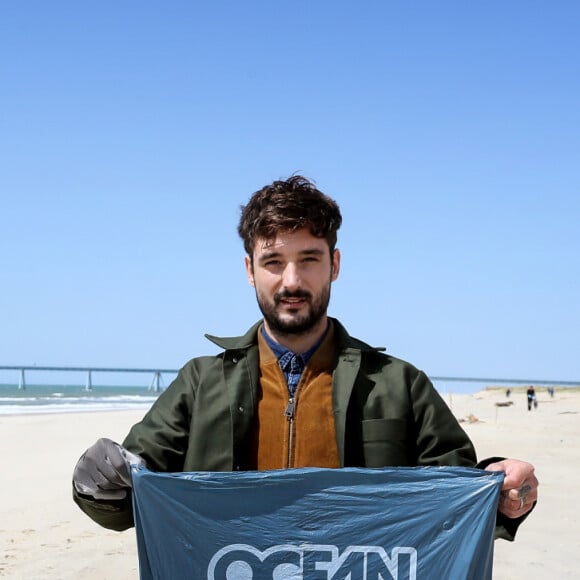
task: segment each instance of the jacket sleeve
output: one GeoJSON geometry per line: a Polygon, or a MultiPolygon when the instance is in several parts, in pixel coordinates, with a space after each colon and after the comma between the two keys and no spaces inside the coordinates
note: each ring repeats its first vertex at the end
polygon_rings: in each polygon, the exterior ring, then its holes
{"type": "MultiPolygon", "coordinates": [[[[532,509],[524,515],[517,518],[509,518],[498,511],[496,519],[495,536],[496,539],[504,539],[510,541],[514,541],[516,533],[519,527],[531,513],[535,509],[537,502],[534,502],[532,509]]],[[[505,459],[504,457],[491,457],[480,461],[475,467],[479,469],[484,469],[489,465],[505,459]]]]}
{"type": "MultiPolygon", "coordinates": [[[[183,470],[183,462],[187,447],[193,397],[193,371],[191,366],[185,366],[166,390],[161,394],[141,421],[133,426],[123,443],[124,447],[143,458],[151,470],[165,472],[183,470]]],[[[78,493],[73,485],[73,500],[83,512],[101,526],[117,531],[122,531],[134,526],[132,499],[132,493],[122,500],[96,500],[90,496],[78,493]]]]}
{"type": "Polygon", "coordinates": [[[116,531],[123,531],[134,526],[132,503],[132,494],[129,492],[127,497],[122,500],[96,500],[90,496],[81,494],[77,492],[73,484],[73,499],[80,509],[94,521],[103,527],[116,531]]]}
{"type": "MultiPolygon", "coordinates": [[[[418,465],[445,465],[475,467],[483,470],[489,464],[504,459],[500,457],[489,458],[476,463],[476,456],[474,448],[470,440],[453,415],[451,411],[424,374],[420,372],[413,383],[411,388],[415,421],[417,428],[418,465]]],[[[519,518],[510,518],[497,511],[495,535],[496,539],[502,539],[513,541],[519,527],[528,516],[530,512],[519,518]]]]}
{"type": "Polygon", "coordinates": [[[183,471],[185,456],[187,452],[194,398],[194,386],[197,382],[193,365],[189,364],[182,369],[176,378],[170,385],[159,397],[141,421],[133,426],[124,441],[123,446],[144,459],[149,469],[161,472],[176,472],[183,471]]]}
{"type": "Polygon", "coordinates": [[[474,467],[476,463],[476,454],[473,444],[445,402],[441,397],[425,374],[420,370],[410,385],[410,393],[414,423],[417,461],[417,465],[424,466],[437,465],[474,467]]]}

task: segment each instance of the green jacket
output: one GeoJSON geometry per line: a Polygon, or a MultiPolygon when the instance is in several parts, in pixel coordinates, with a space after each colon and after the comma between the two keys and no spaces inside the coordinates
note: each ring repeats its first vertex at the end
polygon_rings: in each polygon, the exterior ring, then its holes
{"type": "MultiPolygon", "coordinates": [[[[341,467],[430,466],[476,466],[476,455],[472,443],[425,374],[409,364],[351,337],[337,320],[333,319],[337,346],[333,375],[333,402],[337,443],[341,467]]],[[[194,358],[183,367],[174,381],[159,397],[142,421],[133,426],[122,445],[142,457],[151,470],[160,472],[244,470],[246,442],[253,424],[259,387],[259,368],[257,334],[261,320],[242,337],[222,338],[205,335],[224,350],[219,355],[194,358]]],[[[74,499],[83,511],[104,527],[120,530],[133,526],[131,498],[119,501],[98,501],[77,493],[73,488],[74,499]]],[[[512,539],[516,527],[511,526],[507,525],[514,530],[500,536],[512,539]]]]}

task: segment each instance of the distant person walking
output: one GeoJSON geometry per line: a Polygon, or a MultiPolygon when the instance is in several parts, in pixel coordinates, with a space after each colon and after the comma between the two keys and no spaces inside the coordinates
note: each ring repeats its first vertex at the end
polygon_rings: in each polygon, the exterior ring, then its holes
{"type": "Polygon", "coordinates": [[[530,386],[527,390],[527,403],[528,411],[531,411],[532,407],[537,408],[538,404],[536,395],[535,390],[533,386],[530,386]]]}

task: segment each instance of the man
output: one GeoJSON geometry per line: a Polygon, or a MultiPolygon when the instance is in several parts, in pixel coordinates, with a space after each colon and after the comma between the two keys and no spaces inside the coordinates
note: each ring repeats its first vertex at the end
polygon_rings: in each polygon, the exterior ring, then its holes
{"type": "MultiPolygon", "coordinates": [[[[256,192],[242,211],[238,230],[246,249],[245,267],[250,285],[254,287],[263,319],[242,336],[228,339],[205,335],[224,350],[218,356],[194,358],[183,367],[174,382],[163,392],[142,421],[133,427],[121,446],[107,439],[99,439],[78,461],[73,476],[73,499],[90,517],[107,528],[122,530],[133,525],[129,464],[141,463],[158,472],[257,470],[302,467],[476,466],[474,446],[423,372],[350,336],[340,322],[327,316],[332,283],[339,277],[341,256],[335,244],[342,219],[338,205],[302,176],[294,176],[285,181],[276,181],[256,192]]],[[[476,465],[505,473],[495,535],[512,540],[519,525],[535,504],[538,484],[532,465],[517,460],[493,458],[476,465]]]]}
{"type": "Polygon", "coordinates": [[[530,385],[527,390],[526,394],[527,400],[527,406],[529,412],[532,408],[532,404],[536,409],[537,407],[537,400],[535,391],[534,386],[530,385]]]}

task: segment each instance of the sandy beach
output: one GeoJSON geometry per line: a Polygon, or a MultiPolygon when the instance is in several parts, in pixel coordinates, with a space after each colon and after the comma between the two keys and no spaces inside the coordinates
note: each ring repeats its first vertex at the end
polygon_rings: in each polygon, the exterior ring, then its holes
{"type": "MultiPolygon", "coordinates": [[[[105,580],[138,578],[138,563],[134,530],[118,533],[102,529],[83,514],[71,500],[71,473],[80,454],[99,437],[104,436],[120,441],[133,423],[140,419],[142,412],[122,411],[118,412],[9,416],[0,417],[0,438],[2,442],[3,473],[0,485],[1,508],[0,529],[0,577],[24,579],[80,579],[105,580]]],[[[544,388],[538,388],[538,409],[528,411],[523,390],[515,389],[508,400],[503,389],[483,391],[473,395],[445,395],[445,399],[476,445],[479,457],[500,455],[528,460],[535,465],[540,484],[540,500],[535,510],[521,528],[515,542],[495,541],[494,578],[520,580],[580,578],[578,562],[580,551],[580,504],[577,500],[580,477],[580,466],[577,459],[580,446],[580,392],[560,389],[551,398],[544,388]],[[497,406],[509,401],[514,403],[508,406],[497,406]]]]}

